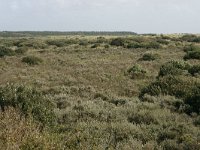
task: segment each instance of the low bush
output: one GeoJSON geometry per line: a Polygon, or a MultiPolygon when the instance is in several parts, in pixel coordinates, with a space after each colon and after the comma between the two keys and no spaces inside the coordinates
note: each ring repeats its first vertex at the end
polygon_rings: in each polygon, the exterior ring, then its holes
{"type": "Polygon", "coordinates": [[[137,79],[135,78],[139,79],[143,79],[146,75],[147,71],[144,69],[139,65],[135,65],[129,69],[128,70],[127,72],[132,79],[137,79]]]}
{"type": "Polygon", "coordinates": [[[8,56],[12,56],[16,53],[14,51],[9,48],[2,46],[0,46],[0,57],[8,56]]]}
{"type": "Polygon", "coordinates": [[[28,50],[28,48],[26,47],[20,47],[16,49],[15,52],[17,54],[25,54],[28,50]]]}
{"type": "Polygon", "coordinates": [[[189,42],[200,42],[200,37],[196,35],[190,34],[186,34],[188,35],[183,35],[181,38],[181,40],[189,42]]]}
{"type": "Polygon", "coordinates": [[[184,57],[185,60],[192,59],[200,59],[200,47],[196,45],[192,45],[194,44],[187,46],[184,48],[184,50],[186,53],[186,55],[184,57]]]}
{"type": "Polygon", "coordinates": [[[127,48],[130,48],[128,49],[133,48],[144,48],[145,47],[143,43],[133,42],[129,43],[128,42],[127,48]]]}
{"type": "Polygon", "coordinates": [[[115,46],[124,46],[124,39],[120,38],[115,38],[117,39],[113,39],[110,44],[110,45],[115,46]]]}
{"type": "Polygon", "coordinates": [[[188,46],[185,46],[184,49],[185,52],[194,51],[200,51],[200,47],[196,45],[192,44],[188,46]]]}
{"type": "Polygon", "coordinates": [[[42,59],[35,56],[27,56],[23,58],[22,57],[22,62],[26,63],[30,65],[37,65],[41,63],[42,61],[42,59]]]}
{"type": "Polygon", "coordinates": [[[67,40],[60,39],[56,39],[58,40],[47,40],[46,42],[47,44],[52,46],[63,47],[68,45],[69,44],[65,41],[67,40]]]}
{"type": "Polygon", "coordinates": [[[157,76],[161,77],[159,76],[174,75],[180,75],[184,73],[184,72],[187,73],[187,71],[190,67],[191,66],[187,63],[183,61],[176,61],[172,60],[174,61],[170,61],[161,66],[159,73],[159,75],[157,76]]]}
{"type": "Polygon", "coordinates": [[[192,59],[196,59],[200,60],[200,50],[198,51],[188,51],[186,55],[184,57],[185,60],[192,59]]]}
{"type": "Polygon", "coordinates": [[[194,76],[196,75],[200,75],[200,65],[195,65],[191,67],[188,69],[188,71],[189,73],[194,76]]]}
{"type": "Polygon", "coordinates": [[[159,56],[160,55],[151,53],[148,53],[144,54],[142,58],[139,60],[148,61],[153,61],[159,58],[159,56]]]}
{"type": "Polygon", "coordinates": [[[0,106],[3,111],[7,108],[10,107],[12,107],[18,109],[27,117],[29,116],[34,118],[35,120],[40,122],[45,125],[50,125],[55,123],[55,116],[53,111],[54,107],[54,105],[46,98],[42,95],[42,93],[33,88],[29,87],[25,87],[24,85],[18,85],[8,84],[5,86],[1,86],[0,89],[0,106]]]}
{"type": "Polygon", "coordinates": [[[149,42],[151,43],[147,43],[145,46],[145,48],[150,49],[157,49],[161,48],[160,44],[157,42],[149,42]]]}

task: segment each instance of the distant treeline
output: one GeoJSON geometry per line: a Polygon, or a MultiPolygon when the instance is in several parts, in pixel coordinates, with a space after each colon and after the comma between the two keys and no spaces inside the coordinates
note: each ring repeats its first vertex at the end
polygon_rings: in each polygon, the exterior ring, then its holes
{"type": "Polygon", "coordinates": [[[123,31],[117,32],[113,31],[115,32],[98,31],[86,32],[82,31],[74,32],[65,32],[51,31],[53,32],[49,31],[21,31],[17,32],[7,31],[3,31],[1,32],[0,33],[0,37],[22,37],[39,36],[59,36],[76,35],[81,35],[85,36],[83,35],[90,36],[103,36],[107,35],[114,36],[122,36],[131,35],[135,35],[138,33],[132,32],[123,31]]]}

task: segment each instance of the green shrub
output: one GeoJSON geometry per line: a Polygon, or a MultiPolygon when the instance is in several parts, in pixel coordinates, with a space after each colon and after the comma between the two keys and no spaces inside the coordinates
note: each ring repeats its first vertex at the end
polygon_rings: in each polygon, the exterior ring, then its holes
{"type": "Polygon", "coordinates": [[[37,65],[41,63],[42,61],[42,59],[35,56],[27,56],[23,58],[22,57],[22,62],[26,63],[30,65],[37,65]]]}
{"type": "Polygon", "coordinates": [[[200,85],[194,88],[193,89],[193,94],[188,96],[185,100],[185,104],[187,104],[191,107],[188,107],[187,112],[188,113],[196,112],[196,113],[200,114],[200,85]]]}
{"type": "Polygon", "coordinates": [[[188,71],[192,76],[193,74],[193,76],[198,74],[199,76],[200,72],[200,65],[195,65],[193,66],[188,69],[188,71]]]}
{"type": "Polygon", "coordinates": [[[145,48],[149,49],[153,48],[151,49],[159,49],[161,47],[159,43],[157,42],[151,42],[147,44],[146,43],[145,48]]]}
{"type": "Polygon", "coordinates": [[[185,60],[192,59],[196,59],[200,60],[200,51],[188,51],[186,55],[184,57],[185,60]]]}
{"type": "Polygon", "coordinates": [[[133,42],[129,43],[128,42],[127,48],[130,48],[128,49],[133,48],[144,48],[145,47],[143,43],[133,42]]]}
{"type": "Polygon", "coordinates": [[[183,61],[176,61],[172,60],[174,61],[170,61],[161,66],[159,73],[159,75],[157,76],[161,77],[159,76],[174,75],[180,75],[184,73],[185,71],[186,73],[188,68],[189,70],[190,65],[187,63],[183,61]]]}
{"type": "Polygon", "coordinates": [[[56,39],[54,40],[48,40],[45,42],[49,45],[60,47],[63,47],[68,45],[69,44],[65,41],[67,40],[60,39],[56,39]]]}
{"type": "Polygon", "coordinates": [[[181,38],[181,40],[189,42],[200,42],[200,37],[196,35],[190,34],[186,34],[188,35],[183,35],[181,38]]]}
{"type": "Polygon", "coordinates": [[[79,43],[80,46],[87,46],[89,44],[87,40],[81,40],[79,43]]]}
{"type": "Polygon", "coordinates": [[[124,46],[124,39],[120,38],[115,38],[117,39],[113,39],[110,44],[110,45],[115,46],[124,46]]]}
{"type": "Polygon", "coordinates": [[[0,89],[0,106],[3,111],[8,107],[13,107],[20,110],[26,117],[31,116],[37,121],[42,122],[40,123],[51,125],[49,124],[55,123],[55,116],[53,110],[54,107],[52,103],[46,98],[42,95],[42,93],[33,88],[27,87],[26,87],[23,85],[18,85],[8,84],[5,86],[1,86],[0,89]]]}
{"type": "Polygon", "coordinates": [[[141,90],[141,95],[139,96],[143,96],[145,93],[153,96],[164,95],[169,95],[174,96],[178,98],[186,98],[189,96],[194,94],[193,92],[197,87],[198,83],[195,82],[195,80],[191,80],[191,78],[190,77],[172,76],[166,76],[158,79],[157,80],[141,90]]]}
{"type": "Polygon", "coordinates": [[[200,59],[200,47],[196,45],[192,45],[194,44],[187,46],[184,48],[184,50],[186,53],[186,55],[184,57],[185,60],[190,59],[200,59]]]}
{"type": "Polygon", "coordinates": [[[129,74],[132,79],[137,79],[135,78],[140,79],[144,78],[147,72],[147,71],[143,69],[140,65],[134,65],[134,66],[129,69],[128,69],[127,73],[129,74]]]}
{"type": "Polygon", "coordinates": [[[147,53],[145,54],[144,54],[142,58],[139,60],[147,61],[151,61],[155,60],[159,58],[159,56],[160,55],[151,53],[147,53]]]}
{"type": "Polygon", "coordinates": [[[28,50],[28,48],[26,47],[19,47],[21,48],[17,48],[15,51],[15,53],[20,54],[25,54],[28,50]]]}
{"type": "Polygon", "coordinates": [[[193,51],[200,51],[200,47],[196,45],[192,44],[191,45],[184,47],[184,51],[186,52],[193,51]]]}
{"type": "Polygon", "coordinates": [[[164,45],[168,45],[170,42],[166,40],[159,38],[161,39],[157,39],[156,42],[157,42],[164,45]]]}
{"type": "Polygon", "coordinates": [[[12,56],[16,53],[14,51],[9,48],[2,46],[0,46],[0,57],[8,56],[12,56]]]}

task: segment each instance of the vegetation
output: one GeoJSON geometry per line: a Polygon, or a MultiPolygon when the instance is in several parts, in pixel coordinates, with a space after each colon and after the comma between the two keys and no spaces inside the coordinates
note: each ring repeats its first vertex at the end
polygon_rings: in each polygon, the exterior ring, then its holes
{"type": "Polygon", "coordinates": [[[139,60],[148,61],[153,61],[157,59],[159,59],[159,55],[157,54],[149,53],[145,53],[147,54],[144,54],[142,58],[139,60]]]}
{"type": "Polygon", "coordinates": [[[91,149],[126,150],[139,149],[143,150],[178,149],[185,150],[192,149],[196,150],[200,149],[200,86],[199,69],[200,59],[189,53],[198,53],[199,49],[198,42],[193,39],[199,36],[162,35],[148,34],[144,35],[128,34],[123,33],[119,35],[105,36],[99,33],[94,36],[94,33],[86,33],[91,36],[82,33],[71,35],[71,33],[41,32],[5,32],[0,34],[1,55],[0,64],[0,149],[39,149],[43,150],[56,149],[91,149]],[[184,55],[188,55],[184,61],[184,55]]]}
{"type": "Polygon", "coordinates": [[[14,51],[9,48],[2,46],[0,46],[0,57],[9,56],[10,56],[14,55],[14,51]]]}
{"type": "Polygon", "coordinates": [[[30,65],[37,65],[41,63],[42,61],[42,59],[35,56],[27,56],[22,58],[22,62],[26,63],[30,65]]]}

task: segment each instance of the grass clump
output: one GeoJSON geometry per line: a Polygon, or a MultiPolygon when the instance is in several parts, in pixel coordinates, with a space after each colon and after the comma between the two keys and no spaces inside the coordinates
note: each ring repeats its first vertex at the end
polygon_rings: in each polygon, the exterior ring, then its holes
{"type": "Polygon", "coordinates": [[[183,61],[177,61],[171,60],[173,61],[170,61],[161,66],[159,73],[158,77],[159,76],[160,77],[168,75],[180,75],[185,73],[186,72],[187,74],[187,69],[191,68],[189,67],[191,66],[187,63],[183,61]]]}
{"type": "Polygon", "coordinates": [[[135,65],[129,69],[128,69],[127,73],[129,74],[132,79],[141,79],[145,77],[147,72],[147,71],[140,66],[140,65],[137,64],[135,65]]]}
{"type": "Polygon", "coordinates": [[[42,61],[42,59],[35,56],[27,56],[23,58],[22,57],[22,62],[26,63],[30,65],[39,65],[42,61]]]}
{"type": "Polygon", "coordinates": [[[17,109],[19,109],[23,115],[24,114],[27,117],[33,117],[35,120],[40,122],[45,125],[51,125],[55,123],[55,116],[53,111],[54,107],[54,105],[46,98],[42,95],[42,93],[33,88],[29,87],[25,87],[24,85],[18,85],[8,84],[5,86],[1,86],[0,89],[0,106],[2,111],[4,111],[7,109],[5,108],[11,107],[17,109]]]}

